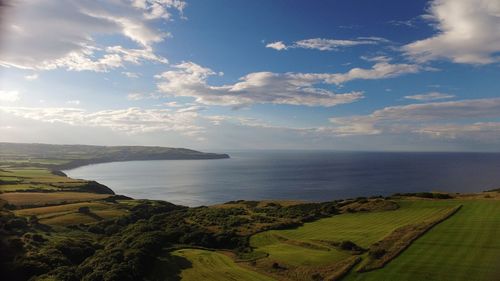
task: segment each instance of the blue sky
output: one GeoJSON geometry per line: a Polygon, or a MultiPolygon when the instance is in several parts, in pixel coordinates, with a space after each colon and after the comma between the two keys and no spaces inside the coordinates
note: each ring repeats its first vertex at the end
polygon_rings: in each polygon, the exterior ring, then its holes
{"type": "Polygon", "coordinates": [[[0,35],[0,141],[64,143],[165,145],[217,150],[232,149],[294,149],[452,151],[500,151],[500,98],[498,78],[500,74],[500,3],[495,0],[369,1],[225,1],[141,0],[85,1],[15,0],[2,9],[0,35]]]}

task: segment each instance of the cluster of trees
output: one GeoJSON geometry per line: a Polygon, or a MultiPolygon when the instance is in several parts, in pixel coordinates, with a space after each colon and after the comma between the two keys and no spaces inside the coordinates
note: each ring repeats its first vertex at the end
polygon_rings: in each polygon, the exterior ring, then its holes
{"type": "Polygon", "coordinates": [[[327,217],[333,215],[338,214],[338,210],[335,202],[324,202],[322,203],[307,203],[288,206],[282,206],[278,204],[271,203],[264,207],[260,208],[254,208],[253,210],[254,212],[266,214],[267,217],[273,217],[282,218],[295,219],[301,222],[304,222],[318,219],[323,217],[327,217]]]}

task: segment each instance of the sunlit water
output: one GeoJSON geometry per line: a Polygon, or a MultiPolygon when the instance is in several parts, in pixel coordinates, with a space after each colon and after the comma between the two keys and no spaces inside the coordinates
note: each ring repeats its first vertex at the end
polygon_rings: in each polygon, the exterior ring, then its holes
{"type": "Polygon", "coordinates": [[[232,159],[212,160],[173,160],[139,161],[107,163],[87,166],[65,171],[70,177],[95,180],[113,189],[116,193],[138,198],[159,199],[190,206],[206,205],[241,199],[298,199],[320,201],[361,196],[388,195],[398,192],[432,191],[473,192],[500,187],[500,154],[462,153],[358,153],[336,152],[259,152],[230,153],[232,159]]]}

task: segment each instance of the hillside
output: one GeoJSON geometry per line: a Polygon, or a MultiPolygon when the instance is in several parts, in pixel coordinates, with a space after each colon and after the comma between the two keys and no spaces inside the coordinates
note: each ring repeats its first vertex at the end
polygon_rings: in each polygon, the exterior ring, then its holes
{"type": "Polygon", "coordinates": [[[42,144],[12,143],[0,143],[0,162],[17,166],[28,165],[32,167],[43,167],[55,170],[61,170],[74,168],[90,164],[121,161],[148,160],[172,160],[195,159],[224,159],[230,156],[226,154],[206,153],[184,148],[176,148],[152,146],[103,146],[81,145],[64,145],[42,144]]]}

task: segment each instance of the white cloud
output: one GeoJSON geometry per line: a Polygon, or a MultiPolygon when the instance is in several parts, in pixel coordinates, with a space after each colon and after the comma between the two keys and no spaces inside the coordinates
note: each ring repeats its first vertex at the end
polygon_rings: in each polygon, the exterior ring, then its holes
{"type": "Polygon", "coordinates": [[[168,96],[181,96],[194,97],[198,103],[210,105],[227,105],[237,107],[249,105],[257,103],[266,103],[300,105],[315,106],[332,106],[340,104],[353,102],[363,97],[360,92],[355,92],[343,94],[337,94],[327,90],[313,87],[314,82],[308,81],[289,73],[281,74],[266,72],[251,73],[241,78],[239,82],[230,85],[214,86],[207,84],[207,78],[211,76],[218,75],[214,71],[191,62],[186,62],[178,65],[174,66],[175,70],[167,71],[155,77],[159,80],[158,85],[159,90],[168,96]]]}
{"type": "Polygon", "coordinates": [[[323,80],[325,83],[339,85],[354,80],[362,79],[363,80],[371,80],[391,78],[407,74],[417,73],[423,71],[435,71],[436,69],[428,67],[424,67],[416,64],[392,64],[388,62],[378,62],[369,69],[358,68],[354,68],[345,73],[303,73],[295,74],[296,77],[300,77],[307,80],[323,80]]]}
{"type": "Polygon", "coordinates": [[[444,93],[436,92],[429,92],[431,93],[420,94],[405,96],[404,98],[406,99],[410,99],[420,101],[430,101],[444,99],[448,99],[453,98],[456,96],[454,95],[444,93]]]}
{"type": "Polygon", "coordinates": [[[175,112],[165,109],[143,109],[134,107],[125,109],[105,110],[94,112],[89,112],[85,110],[76,108],[52,108],[30,107],[5,107],[0,107],[1,112],[28,119],[52,123],[62,123],[75,126],[102,127],[117,131],[133,134],[168,131],[178,132],[185,135],[194,136],[203,133],[203,128],[195,124],[199,114],[193,111],[185,112],[175,112]]]}
{"type": "Polygon", "coordinates": [[[33,74],[24,76],[25,79],[29,81],[37,80],[39,77],[40,76],[36,73],[33,74]]]}
{"type": "Polygon", "coordinates": [[[147,95],[146,95],[142,93],[131,93],[127,95],[127,100],[134,101],[142,100],[143,99],[147,98],[147,95]]]}
{"type": "Polygon", "coordinates": [[[159,18],[170,19],[171,15],[168,10],[171,9],[175,9],[179,11],[182,15],[183,11],[187,5],[186,1],[178,0],[132,0],[132,4],[135,8],[142,9],[146,18],[151,19],[155,19],[159,18]]]}
{"type": "Polygon", "coordinates": [[[66,102],[67,104],[74,105],[80,105],[81,101],[80,103],[80,100],[70,100],[66,102]]]}
{"type": "Polygon", "coordinates": [[[10,91],[0,90],[0,102],[15,102],[19,100],[20,98],[19,92],[17,91],[10,91]]]}
{"type": "Polygon", "coordinates": [[[393,64],[386,62],[379,62],[374,64],[371,69],[354,68],[345,73],[337,74],[331,74],[326,77],[325,80],[328,83],[337,84],[341,84],[350,81],[360,79],[368,80],[372,80],[390,78],[396,77],[400,76],[404,74],[409,74],[421,72],[423,70],[434,71],[435,69],[414,64],[393,64]]]}
{"type": "Polygon", "coordinates": [[[406,54],[419,61],[426,61],[444,58],[449,59],[457,63],[480,64],[494,63],[500,61],[498,54],[500,51],[500,2],[497,0],[433,0],[429,8],[429,13],[425,18],[431,20],[438,31],[438,33],[432,37],[414,42],[404,46],[403,49],[406,54]]]}
{"type": "Polygon", "coordinates": [[[331,107],[336,105],[355,102],[363,97],[362,92],[352,92],[339,94],[318,85],[323,84],[332,84],[339,85],[355,79],[377,79],[390,78],[409,73],[416,73],[423,70],[432,70],[418,65],[408,64],[392,64],[384,62],[377,63],[370,69],[355,68],[346,73],[286,73],[258,72],[250,73],[240,78],[237,83],[218,86],[209,85],[207,79],[218,74],[214,71],[191,62],[185,62],[174,66],[174,69],[156,76],[158,89],[167,96],[174,96],[193,97],[199,104],[214,105],[226,105],[238,107],[261,103],[298,105],[331,107]]]}
{"type": "Polygon", "coordinates": [[[136,64],[138,64],[142,61],[149,61],[161,63],[168,63],[167,59],[160,56],[155,55],[151,47],[149,47],[142,49],[127,49],[119,46],[106,47],[106,52],[113,54],[118,54],[121,56],[122,60],[136,64]]]}
{"type": "Polygon", "coordinates": [[[331,130],[342,135],[363,135],[378,134],[383,132],[390,133],[413,132],[430,131],[430,129],[421,129],[431,125],[433,132],[437,135],[439,128],[444,128],[438,122],[455,122],[454,129],[468,124],[457,123],[469,120],[496,118],[500,118],[500,98],[489,98],[487,99],[478,99],[455,101],[429,103],[387,107],[376,111],[368,115],[361,115],[345,117],[339,117],[331,118],[330,121],[335,125],[331,130]]]}
{"type": "Polygon", "coordinates": [[[279,51],[288,49],[287,48],[287,46],[281,41],[275,41],[277,42],[268,43],[266,46],[266,48],[271,48],[279,51]]]}
{"type": "Polygon", "coordinates": [[[323,51],[329,51],[336,50],[342,47],[350,47],[360,45],[372,45],[389,42],[388,40],[383,38],[377,37],[361,37],[352,40],[334,39],[316,38],[300,40],[293,43],[294,44],[287,45],[282,41],[278,41],[267,44],[266,47],[281,51],[293,48],[313,49],[323,51]]]}
{"type": "Polygon", "coordinates": [[[178,109],[176,112],[182,113],[185,112],[197,112],[202,111],[207,109],[207,107],[203,106],[198,106],[194,105],[196,106],[191,106],[183,108],[178,109]]]}
{"type": "Polygon", "coordinates": [[[170,102],[167,102],[162,104],[163,106],[172,107],[179,107],[183,106],[178,103],[174,101],[170,102]]]}
{"type": "Polygon", "coordinates": [[[140,74],[139,73],[129,72],[123,72],[121,73],[129,78],[139,78],[140,76],[140,74]]]}
{"type": "Polygon", "coordinates": [[[445,124],[431,125],[425,126],[414,131],[416,133],[427,135],[435,138],[458,139],[472,139],[486,141],[492,141],[497,142],[500,136],[500,122],[478,122],[471,124],[445,124]]]}
{"type": "Polygon", "coordinates": [[[330,51],[335,50],[341,47],[348,47],[360,45],[372,45],[379,44],[382,42],[387,42],[387,40],[382,38],[372,37],[366,38],[361,38],[354,40],[348,40],[330,39],[318,38],[301,40],[294,43],[293,47],[296,48],[314,49],[322,51],[330,51]]]}
{"type": "Polygon", "coordinates": [[[104,71],[123,66],[124,62],[133,63],[139,63],[143,61],[166,62],[165,59],[154,54],[152,45],[164,39],[169,34],[157,30],[151,23],[156,17],[146,16],[151,7],[160,5],[164,10],[162,19],[167,11],[183,8],[182,1],[145,1],[145,8],[138,8],[128,1],[122,0],[102,2],[86,1],[52,1],[48,0],[32,1],[21,0],[13,2],[5,8],[3,23],[0,28],[3,44],[0,65],[6,67],[14,67],[23,69],[42,70],[61,68],[78,71],[84,70],[99,71],[104,71]],[[94,40],[97,36],[119,35],[135,42],[141,47],[137,49],[127,49],[120,46],[103,46],[94,40]]]}

